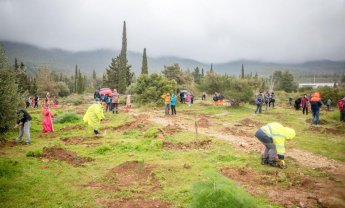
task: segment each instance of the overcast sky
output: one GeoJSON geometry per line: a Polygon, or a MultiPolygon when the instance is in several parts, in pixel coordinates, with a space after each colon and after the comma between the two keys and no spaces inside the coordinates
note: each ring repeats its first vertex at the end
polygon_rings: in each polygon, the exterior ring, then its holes
{"type": "Polygon", "coordinates": [[[102,48],[115,49],[121,49],[122,25],[125,19],[127,26],[128,50],[140,52],[146,47],[148,56],[156,57],[169,55],[195,59],[199,61],[216,63],[244,59],[252,59],[264,61],[299,62],[318,59],[345,60],[345,0],[240,0],[236,1],[228,0],[0,0],[0,40],[24,42],[47,48],[58,48],[77,51],[102,48]]]}

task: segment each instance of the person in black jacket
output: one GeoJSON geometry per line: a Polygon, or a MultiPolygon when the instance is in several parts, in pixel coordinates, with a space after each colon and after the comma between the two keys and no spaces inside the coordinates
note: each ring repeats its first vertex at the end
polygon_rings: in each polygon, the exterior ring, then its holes
{"type": "Polygon", "coordinates": [[[22,109],[18,111],[17,112],[17,127],[19,124],[19,135],[16,140],[18,142],[20,142],[22,139],[24,133],[26,137],[26,141],[25,144],[30,144],[30,123],[31,119],[32,119],[30,115],[26,110],[22,109]]]}

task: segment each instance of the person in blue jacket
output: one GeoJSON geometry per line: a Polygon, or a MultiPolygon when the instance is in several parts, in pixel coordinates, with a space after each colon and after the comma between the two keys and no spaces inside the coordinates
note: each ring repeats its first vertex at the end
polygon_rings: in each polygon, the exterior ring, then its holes
{"type": "Polygon", "coordinates": [[[176,102],[177,98],[175,94],[172,94],[170,102],[171,110],[171,115],[176,115],[176,107],[175,109],[176,105],[176,102]]]}

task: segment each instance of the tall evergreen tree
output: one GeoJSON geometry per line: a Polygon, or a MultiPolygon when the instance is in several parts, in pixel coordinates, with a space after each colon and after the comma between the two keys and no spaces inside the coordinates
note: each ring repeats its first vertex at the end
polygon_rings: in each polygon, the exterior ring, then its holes
{"type": "Polygon", "coordinates": [[[201,76],[204,77],[204,69],[202,67],[201,72],[201,76]]]}
{"type": "Polygon", "coordinates": [[[107,87],[118,89],[119,83],[119,76],[120,72],[119,63],[119,56],[115,57],[117,58],[112,58],[112,62],[111,63],[106,70],[105,74],[103,76],[103,84],[109,86],[107,87]]]}
{"type": "Polygon", "coordinates": [[[97,77],[95,70],[93,70],[93,72],[92,77],[94,81],[95,79],[96,81],[97,77]]]}
{"type": "Polygon", "coordinates": [[[213,64],[211,64],[210,73],[211,73],[215,72],[213,70],[213,64]]]}
{"type": "Polygon", "coordinates": [[[244,79],[244,67],[242,63],[241,74],[241,78],[244,79]]]}
{"type": "Polygon", "coordinates": [[[142,65],[141,74],[148,74],[148,64],[146,52],[146,48],[144,48],[143,54],[142,65]]]}
{"type": "Polygon", "coordinates": [[[76,65],[75,69],[74,84],[74,90],[73,90],[76,94],[77,92],[77,86],[78,72],[78,65],[76,65]]]}
{"type": "Polygon", "coordinates": [[[130,85],[134,74],[130,72],[130,65],[128,65],[127,54],[127,42],[126,27],[126,23],[124,20],[123,29],[122,42],[122,46],[119,58],[119,82],[118,91],[122,93],[124,93],[126,89],[127,86],[130,85]]]}

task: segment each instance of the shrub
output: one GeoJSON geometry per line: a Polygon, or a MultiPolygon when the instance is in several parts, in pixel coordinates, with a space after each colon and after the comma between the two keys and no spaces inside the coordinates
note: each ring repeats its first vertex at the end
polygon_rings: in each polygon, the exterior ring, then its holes
{"type": "Polygon", "coordinates": [[[64,97],[69,95],[70,94],[70,90],[65,82],[59,81],[61,82],[57,82],[58,94],[60,97],[64,97]]]}
{"type": "Polygon", "coordinates": [[[144,137],[147,138],[156,138],[158,135],[160,131],[158,128],[154,127],[150,128],[144,132],[144,137]]]}
{"type": "Polygon", "coordinates": [[[191,207],[196,208],[251,208],[257,207],[254,199],[247,193],[235,184],[229,180],[225,177],[216,172],[207,172],[205,176],[207,176],[207,181],[199,182],[193,184],[192,189],[192,200],[191,207]]]}
{"type": "Polygon", "coordinates": [[[133,87],[134,98],[132,99],[134,100],[138,103],[143,104],[147,104],[162,105],[164,102],[162,98],[160,97],[165,93],[171,93],[176,92],[176,81],[174,80],[170,81],[165,77],[161,75],[153,73],[154,74],[148,75],[140,75],[133,87]]]}
{"type": "Polygon", "coordinates": [[[345,90],[343,89],[327,87],[321,87],[323,88],[319,88],[315,91],[319,91],[320,93],[321,98],[325,105],[326,105],[326,101],[330,98],[333,106],[336,106],[339,99],[343,98],[345,95],[345,90]]]}
{"type": "Polygon", "coordinates": [[[14,72],[9,65],[4,49],[0,46],[0,98],[1,102],[0,109],[0,137],[4,136],[4,133],[9,130],[10,127],[14,126],[17,114],[16,113],[16,108],[18,105],[20,96],[16,93],[18,89],[17,85],[15,83],[16,78],[14,72]]]}
{"type": "Polygon", "coordinates": [[[100,154],[104,155],[106,152],[111,150],[111,147],[108,145],[103,145],[101,146],[96,149],[96,153],[99,154],[100,154]]]}
{"type": "Polygon", "coordinates": [[[63,114],[58,117],[54,119],[54,123],[61,123],[72,122],[80,120],[81,118],[80,116],[74,113],[65,113],[63,114]]]}
{"type": "Polygon", "coordinates": [[[34,150],[36,151],[31,151],[27,152],[26,156],[29,157],[41,157],[42,155],[42,151],[40,150],[34,150]]]}

